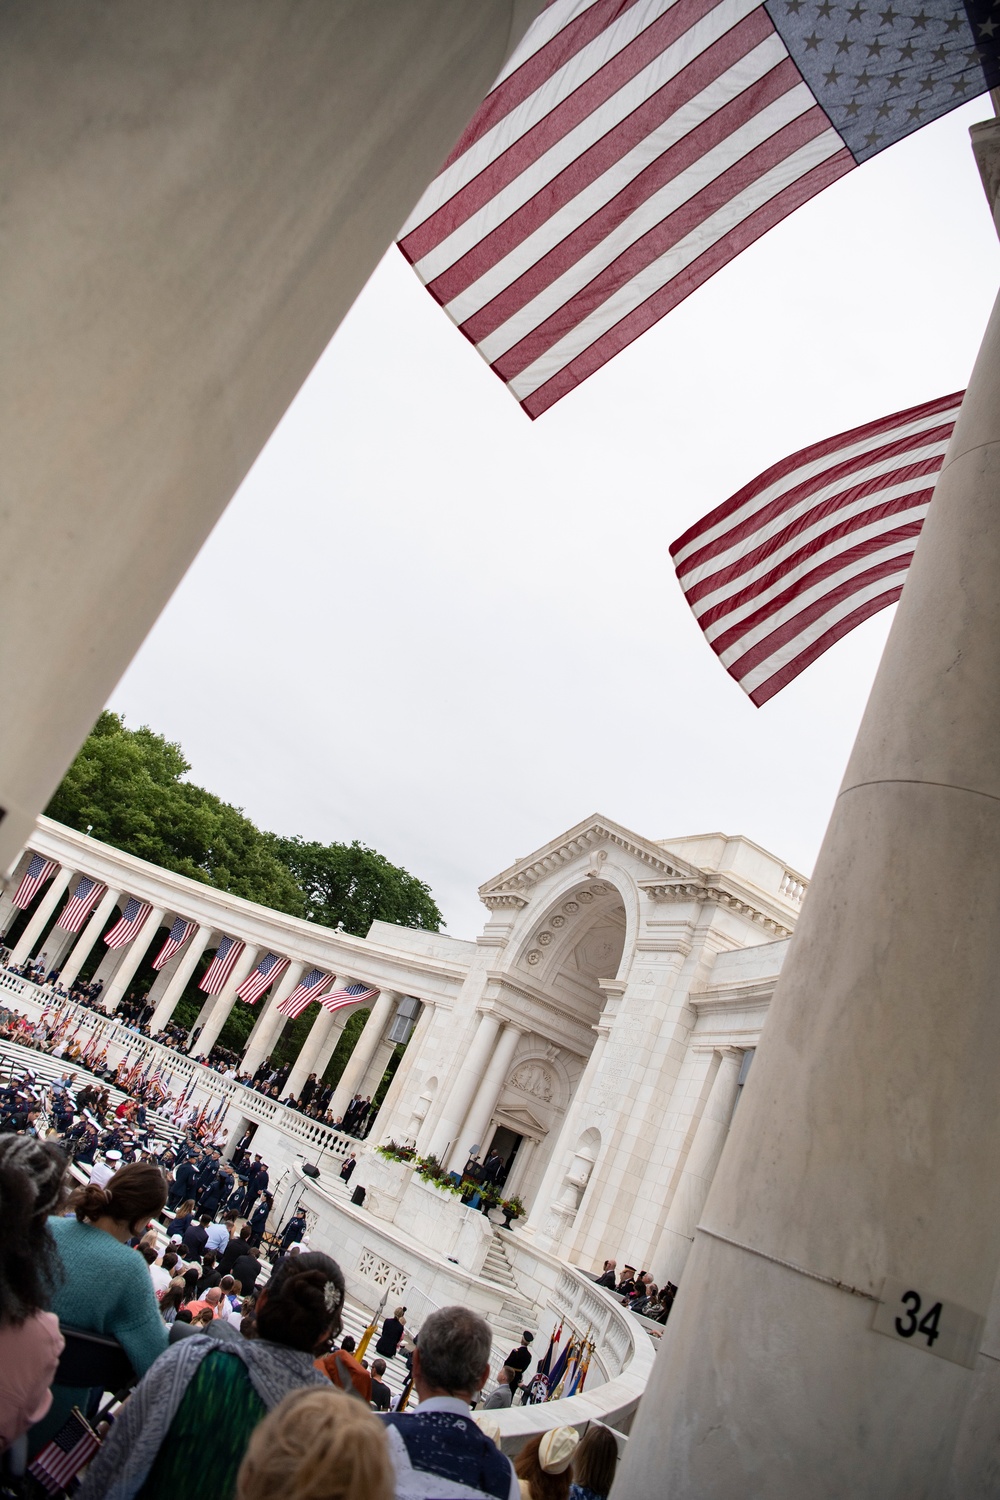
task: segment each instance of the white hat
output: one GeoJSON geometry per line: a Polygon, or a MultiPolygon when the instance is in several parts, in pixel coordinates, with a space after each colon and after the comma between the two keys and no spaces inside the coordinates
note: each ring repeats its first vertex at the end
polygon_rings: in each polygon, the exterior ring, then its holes
{"type": "Polygon", "coordinates": [[[474,1412],[473,1419],[484,1435],[490,1439],[499,1446],[502,1434],[500,1424],[489,1412],[484,1411],[480,1413],[474,1412]]]}
{"type": "Polygon", "coordinates": [[[105,1159],[108,1161],[120,1161],[122,1155],[120,1151],[112,1149],[105,1152],[105,1159]]]}
{"type": "Polygon", "coordinates": [[[569,1466],[579,1442],[579,1434],[575,1428],[564,1426],[551,1429],[545,1433],[539,1446],[539,1464],[545,1472],[554,1474],[563,1473],[569,1466]]]}

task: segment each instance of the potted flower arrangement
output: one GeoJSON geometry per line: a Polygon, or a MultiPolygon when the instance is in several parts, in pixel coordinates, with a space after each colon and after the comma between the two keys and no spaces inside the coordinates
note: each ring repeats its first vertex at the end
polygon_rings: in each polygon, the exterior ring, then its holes
{"type": "Polygon", "coordinates": [[[416,1154],[415,1149],[398,1143],[391,1139],[387,1144],[376,1147],[376,1153],[386,1159],[395,1161],[408,1162],[412,1161],[416,1154]]]}
{"type": "Polygon", "coordinates": [[[510,1229],[514,1222],[519,1221],[525,1214],[525,1207],[521,1199],[516,1194],[502,1201],[501,1205],[504,1215],[504,1227],[510,1229]]]}

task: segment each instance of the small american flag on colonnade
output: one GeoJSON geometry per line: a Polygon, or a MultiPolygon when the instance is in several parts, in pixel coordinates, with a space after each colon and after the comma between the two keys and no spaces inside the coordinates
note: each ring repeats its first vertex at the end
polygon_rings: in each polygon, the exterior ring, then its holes
{"type": "Polygon", "coordinates": [[[199,984],[201,991],[210,995],[218,995],[223,989],[245,947],[245,942],[223,935],[214,956],[199,984]]]}
{"type": "Polygon", "coordinates": [[[537,17],[402,231],[400,248],[430,292],[532,418],[538,416],[608,361],[765,232],[838,178],[915,130],[1000,83],[1000,24],[986,0],[652,0],[553,0],[537,17]]]}
{"type": "Polygon", "coordinates": [[[318,999],[320,994],[331,977],[327,972],[314,967],[302,979],[293,991],[276,1007],[280,1014],[293,1018],[302,1014],[312,1002],[318,999]]]}
{"type": "Polygon", "coordinates": [[[108,948],[113,949],[124,947],[137,937],[145,924],[152,910],[152,905],[133,897],[128,899],[118,922],[106,933],[104,941],[108,948]]]}
{"type": "Polygon", "coordinates": [[[810,446],[774,465],[686,531],[670,548],[680,585],[708,641],[727,671],[759,707],[851,629],[899,598],[964,394],[960,392],[908,409],[810,446]]]}
{"type": "Polygon", "coordinates": [[[58,867],[57,862],[34,852],[12,899],[12,905],[19,910],[26,910],[47,880],[54,874],[58,867]]]}
{"type": "Polygon", "coordinates": [[[65,931],[76,932],[80,930],[85,920],[106,892],[107,888],[103,883],[95,881],[88,877],[82,875],[72,895],[68,900],[56,924],[65,931]]]}
{"type": "Polygon", "coordinates": [[[288,968],[290,961],[287,957],[283,958],[269,952],[237,989],[237,996],[246,1003],[253,1004],[267,991],[272,984],[279,980],[288,968]]]}
{"type": "Polygon", "coordinates": [[[196,922],[177,917],[172,925],[170,932],[159,952],[153,960],[152,967],[157,971],[161,970],[174,955],[190,938],[197,926],[196,922]]]}
{"type": "Polygon", "coordinates": [[[363,983],[355,983],[342,988],[334,989],[327,994],[319,996],[319,1004],[329,1011],[334,1012],[347,1006],[366,1002],[375,998],[379,995],[380,991],[363,983]]]}

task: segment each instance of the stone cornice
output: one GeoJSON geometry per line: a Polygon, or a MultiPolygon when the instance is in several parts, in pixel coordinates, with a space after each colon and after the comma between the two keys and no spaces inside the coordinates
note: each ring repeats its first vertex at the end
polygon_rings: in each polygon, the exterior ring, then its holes
{"type": "MultiPolygon", "coordinates": [[[[541,849],[522,859],[479,888],[480,899],[489,907],[528,904],[524,893],[544,878],[592,851],[598,844],[611,843],[667,880],[697,875],[693,867],[665,852],[661,847],[598,815],[594,815],[541,849]]],[[[598,878],[601,870],[597,866],[589,873],[598,878]]]]}
{"type": "Polygon", "coordinates": [[[726,876],[696,872],[694,878],[672,879],[639,882],[640,887],[651,900],[658,902],[674,902],[695,901],[701,903],[713,903],[745,917],[778,938],[791,937],[793,928],[788,925],[790,914],[756,894],[752,896],[736,882],[726,876]]]}

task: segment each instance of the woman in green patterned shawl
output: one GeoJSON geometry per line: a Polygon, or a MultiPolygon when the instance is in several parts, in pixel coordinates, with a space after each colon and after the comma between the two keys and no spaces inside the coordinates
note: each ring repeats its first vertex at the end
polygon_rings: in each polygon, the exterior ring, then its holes
{"type": "Polygon", "coordinates": [[[312,1358],[340,1332],[345,1280],[337,1263],[323,1253],[304,1253],[278,1268],[257,1301],[257,1339],[222,1342],[208,1335],[192,1336],[169,1348],[156,1362],[126,1403],[102,1449],[89,1468],[76,1500],[175,1500],[184,1494],[212,1496],[212,1500],[233,1500],[238,1470],[253,1430],[262,1417],[293,1390],[310,1385],[328,1386],[327,1377],[315,1368],[312,1358]]]}

